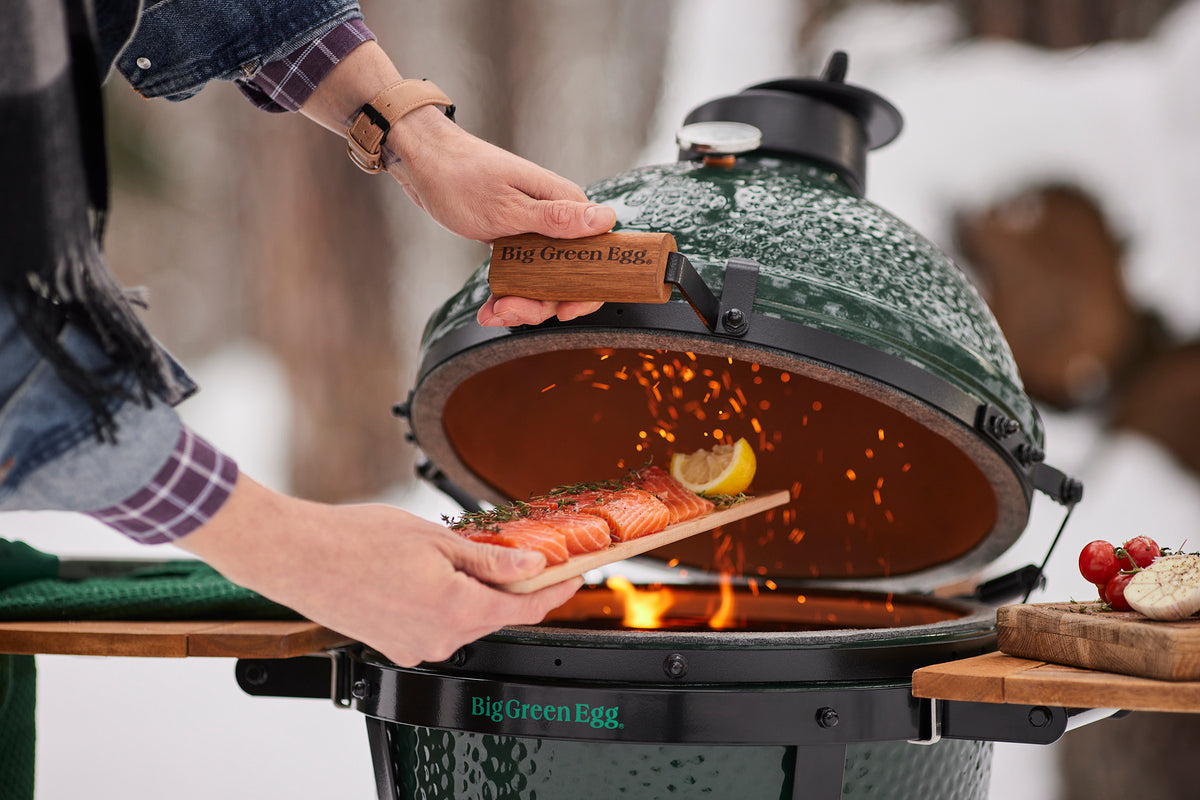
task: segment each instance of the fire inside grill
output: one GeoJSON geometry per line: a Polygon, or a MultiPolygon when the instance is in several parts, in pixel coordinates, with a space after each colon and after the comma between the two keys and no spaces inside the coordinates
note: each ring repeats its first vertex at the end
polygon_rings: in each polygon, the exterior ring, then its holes
{"type": "Polygon", "coordinates": [[[594,630],[658,630],[676,632],[695,632],[716,630],[765,633],[905,627],[946,621],[961,617],[961,611],[929,598],[897,597],[891,593],[841,592],[810,588],[800,592],[783,590],[770,579],[762,586],[751,580],[746,586],[735,587],[727,574],[715,592],[712,586],[662,585],[636,586],[621,575],[608,578],[604,586],[585,589],[565,605],[549,613],[544,623],[555,627],[594,630]]]}
{"type": "Polygon", "coordinates": [[[664,560],[715,573],[729,573],[756,581],[760,589],[774,576],[871,578],[906,574],[928,565],[933,547],[940,562],[970,552],[994,528],[996,501],[993,488],[978,466],[953,443],[912,417],[863,393],[758,361],[659,349],[598,349],[552,350],[501,363],[468,376],[445,401],[445,435],[470,471],[483,476],[505,497],[522,498],[554,488],[567,475],[579,480],[601,480],[650,462],[667,466],[672,452],[688,452],[745,437],[756,449],[759,468],[749,493],[789,489],[792,501],[763,515],[679,542],[655,554],[664,560]]]}

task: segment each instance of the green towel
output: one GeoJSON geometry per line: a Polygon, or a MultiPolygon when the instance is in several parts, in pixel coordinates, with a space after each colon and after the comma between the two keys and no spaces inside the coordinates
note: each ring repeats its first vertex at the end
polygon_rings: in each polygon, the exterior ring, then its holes
{"type": "MultiPolygon", "coordinates": [[[[91,620],[300,619],[298,614],[228,580],[202,562],[183,560],[142,569],[120,578],[92,578],[76,582],[50,579],[32,581],[0,591],[0,620],[91,620]]],[[[34,794],[36,670],[33,656],[0,655],[0,800],[32,800],[34,794]]]]}
{"type": "Polygon", "coordinates": [[[300,619],[296,613],[226,579],[209,566],[197,561],[181,561],[145,568],[120,578],[92,578],[80,581],[40,580],[32,581],[0,591],[0,620],[103,620],[274,619],[300,619]]]}

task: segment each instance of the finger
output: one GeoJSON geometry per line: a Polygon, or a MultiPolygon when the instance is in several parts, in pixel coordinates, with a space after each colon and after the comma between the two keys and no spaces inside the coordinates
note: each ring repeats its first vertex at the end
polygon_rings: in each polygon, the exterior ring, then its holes
{"type": "Polygon", "coordinates": [[[509,583],[525,579],[540,573],[545,566],[545,557],[537,552],[493,545],[463,541],[450,555],[450,560],[456,568],[482,582],[493,584],[509,583]]]}
{"type": "Polygon", "coordinates": [[[565,200],[533,200],[526,210],[530,231],[554,238],[570,239],[602,234],[612,229],[616,222],[616,215],[613,209],[603,205],[565,200]]]}
{"type": "Polygon", "coordinates": [[[599,302],[583,301],[565,301],[557,303],[556,315],[558,319],[565,322],[594,312],[598,310],[602,307],[603,303],[599,302]]]}
{"type": "Polygon", "coordinates": [[[489,297],[477,312],[477,322],[482,326],[495,326],[504,324],[503,320],[496,320],[496,315],[495,306],[497,299],[495,295],[489,295],[489,297]]]}
{"type": "Polygon", "coordinates": [[[477,319],[482,326],[504,326],[511,327],[524,324],[531,325],[539,324],[555,314],[558,304],[552,301],[544,301],[512,296],[507,296],[488,301],[477,314],[477,319]]]}
{"type": "Polygon", "coordinates": [[[569,600],[584,584],[583,578],[575,577],[526,595],[508,595],[518,601],[517,608],[513,611],[507,624],[535,624],[542,621],[549,612],[569,600]]]}

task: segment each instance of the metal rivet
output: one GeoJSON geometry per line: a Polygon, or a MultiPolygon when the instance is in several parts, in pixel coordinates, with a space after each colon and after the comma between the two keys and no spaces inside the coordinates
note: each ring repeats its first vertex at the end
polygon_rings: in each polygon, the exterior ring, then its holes
{"type": "Polygon", "coordinates": [[[1002,439],[1017,433],[1020,429],[1020,421],[1008,418],[1002,415],[994,415],[989,420],[989,428],[992,434],[997,438],[1002,439]]]}
{"type": "Polygon", "coordinates": [[[244,674],[246,682],[250,685],[255,686],[262,686],[269,680],[269,671],[262,665],[253,664],[248,665],[244,674]]]}
{"type": "Polygon", "coordinates": [[[816,719],[819,726],[823,728],[832,728],[837,726],[839,722],[839,716],[837,711],[830,707],[821,707],[816,713],[816,719]]]}
{"type": "Polygon", "coordinates": [[[684,677],[687,673],[689,668],[688,663],[685,657],[679,654],[672,654],[664,660],[663,668],[665,673],[670,677],[676,679],[684,677]]]}
{"type": "Polygon", "coordinates": [[[1045,457],[1045,452],[1033,444],[1023,443],[1017,447],[1016,454],[1019,460],[1023,465],[1028,466],[1036,462],[1044,461],[1045,457]]]}
{"type": "Polygon", "coordinates": [[[1052,714],[1048,708],[1039,706],[1031,709],[1028,715],[1028,720],[1031,726],[1038,728],[1046,727],[1052,720],[1052,714]]]}
{"type": "Polygon", "coordinates": [[[152,65],[150,59],[144,57],[140,57],[136,59],[136,64],[139,68],[144,70],[149,69],[152,65]]]}
{"type": "Polygon", "coordinates": [[[745,314],[743,311],[737,308],[731,308],[724,313],[722,320],[723,324],[727,332],[733,334],[739,334],[745,331],[748,327],[745,314]]]}
{"type": "Polygon", "coordinates": [[[370,694],[370,686],[364,678],[359,680],[355,681],[351,688],[351,694],[355,699],[362,700],[366,699],[370,694]]]}

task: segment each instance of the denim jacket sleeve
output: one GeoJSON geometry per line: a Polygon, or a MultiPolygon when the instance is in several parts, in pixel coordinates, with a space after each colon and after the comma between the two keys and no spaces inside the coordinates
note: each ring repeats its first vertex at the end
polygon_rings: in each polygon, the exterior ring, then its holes
{"type": "MultiPolygon", "coordinates": [[[[170,456],[182,426],[173,408],[157,401],[148,407],[136,401],[117,398],[109,400],[118,427],[116,445],[96,438],[91,407],[62,382],[53,368],[37,351],[19,326],[6,300],[0,296],[0,510],[35,510],[46,509],[86,511],[107,507],[130,496],[147,483],[170,456]]],[[[86,368],[103,368],[109,364],[96,342],[68,323],[60,337],[65,348],[86,368]]]]}
{"type": "MultiPolygon", "coordinates": [[[[116,66],[135,89],[144,96],[183,100],[197,93],[208,81],[253,77],[267,62],[280,58],[345,21],[362,17],[356,0],[152,0],[146,4],[133,37],[117,56],[116,66]]],[[[102,42],[101,52],[113,52],[113,48],[102,42]]]]}

